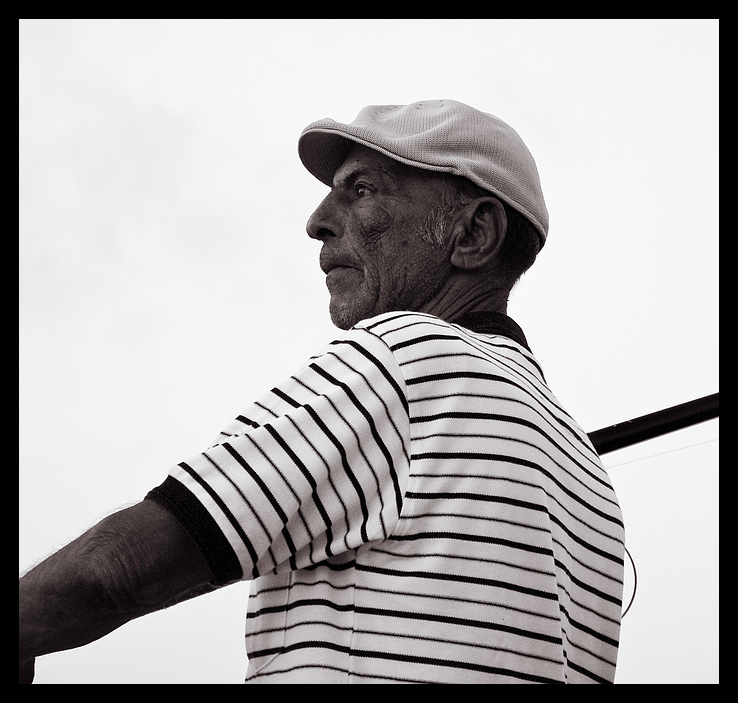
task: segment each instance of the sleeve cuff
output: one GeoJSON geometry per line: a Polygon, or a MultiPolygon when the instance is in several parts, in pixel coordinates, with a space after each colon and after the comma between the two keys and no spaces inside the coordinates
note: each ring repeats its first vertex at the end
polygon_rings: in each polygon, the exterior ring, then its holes
{"type": "Polygon", "coordinates": [[[212,517],[192,493],[180,482],[170,476],[162,484],[148,493],[144,498],[156,502],[175,516],[193,540],[200,551],[214,576],[212,585],[219,586],[243,579],[242,569],[235,552],[212,517]]]}

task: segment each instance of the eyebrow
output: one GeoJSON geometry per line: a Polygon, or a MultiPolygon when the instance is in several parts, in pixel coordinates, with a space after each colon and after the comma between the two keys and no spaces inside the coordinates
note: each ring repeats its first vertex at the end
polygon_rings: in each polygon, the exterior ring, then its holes
{"type": "Polygon", "coordinates": [[[350,188],[360,177],[366,177],[372,180],[376,180],[378,175],[382,178],[390,181],[392,185],[397,186],[397,179],[387,170],[380,166],[376,167],[358,166],[341,177],[338,181],[334,178],[332,188],[350,188]]]}

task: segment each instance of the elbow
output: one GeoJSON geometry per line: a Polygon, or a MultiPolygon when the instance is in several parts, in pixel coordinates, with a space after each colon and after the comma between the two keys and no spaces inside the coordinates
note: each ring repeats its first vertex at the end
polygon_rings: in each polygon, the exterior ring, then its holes
{"type": "Polygon", "coordinates": [[[124,530],[116,513],[104,519],[90,530],[85,548],[85,562],[89,571],[89,582],[95,598],[115,616],[132,619],[151,611],[146,606],[141,586],[140,568],[133,556],[130,541],[124,530]]]}

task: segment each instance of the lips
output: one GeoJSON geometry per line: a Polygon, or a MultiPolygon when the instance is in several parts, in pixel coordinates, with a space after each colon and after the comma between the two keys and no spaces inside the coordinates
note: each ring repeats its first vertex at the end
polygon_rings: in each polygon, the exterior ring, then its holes
{"type": "Polygon", "coordinates": [[[325,254],[321,251],[320,262],[320,267],[325,274],[328,274],[331,270],[339,268],[350,268],[357,269],[360,267],[357,266],[347,258],[335,255],[325,254]]]}
{"type": "Polygon", "coordinates": [[[341,293],[354,289],[361,279],[359,270],[351,266],[334,266],[327,271],[326,276],[326,284],[331,294],[341,293]]]}
{"type": "Polygon", "coordinates": [[[331,296],[342,295],[354,290],[360,281],[363,269],[355,265],[348,256],[337,252],[329,252],[322,249],[320,259],[320,267],[326,275],[325,281],[331,296]]]}

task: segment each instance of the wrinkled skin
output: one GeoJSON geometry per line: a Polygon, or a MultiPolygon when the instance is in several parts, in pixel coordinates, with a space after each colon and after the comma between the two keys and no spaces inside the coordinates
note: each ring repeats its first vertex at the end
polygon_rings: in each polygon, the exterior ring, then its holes
{"type": "Polygon", "coordinates": [[[337,327],[347,329],[363,319],[388,311],[405,310],[428,312],[447,319],[472,309],[500,309],[499,300],[490,301],[489,277],[481,278],[478,271],[491,264],[497,245],[504,234],[504,219],[500,222],[498,202],[493,198],[482,198],[476,205],[465,208],[452,227],[452,235],[445,246],[429,243],[421,236],[421,226],[431,210],[442,198],[444,184],[439,174],[404,165],[364,146],[356,145],[336,173],[331,191],[308,220],[307,231],[309,236],[323,243],[320,260],[330,295],[330,317],[337,327]]]}
{"type": "Polygon", "coordinates": [[[327,274],[326,283],[331,294],[330,317],[339,328],[347,329],[360,320],[384,312],[401,309],[416,310],[436,293],[450,269],[448,258],[439,247],[423,242],[419,233],[419,225],[428,213],[428,207],[440,196],[439,185],[434,178],[420,178],[408,168],[358,144],[335,175],[333,188],[311,217],[307,229],[311,237],[322,240],[321,267],[327,274]]]}

